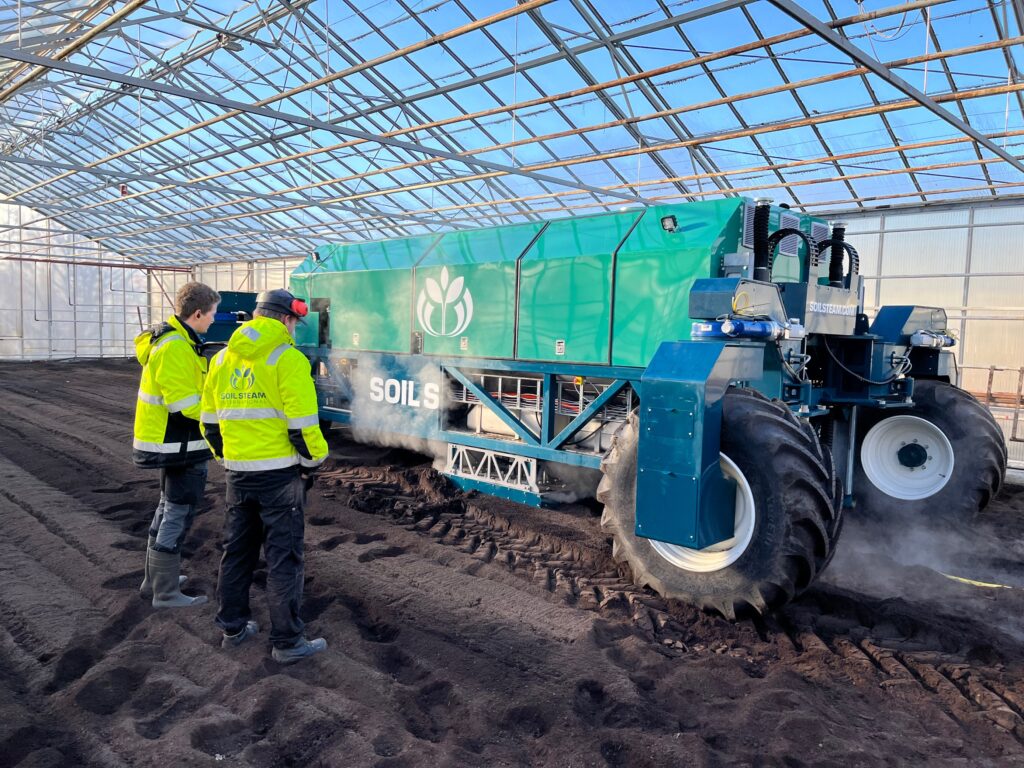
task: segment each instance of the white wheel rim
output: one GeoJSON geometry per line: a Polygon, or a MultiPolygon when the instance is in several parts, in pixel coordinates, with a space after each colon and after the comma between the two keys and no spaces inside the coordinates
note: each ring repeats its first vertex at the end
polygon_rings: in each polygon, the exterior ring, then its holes
{"type": "Polygon", "coordinates": [[[664,559],[676,567],[686,571],[707,573],[723,569],[735,563],[746,550],[752,540],[756,519],[756,510],[753,494],[749,483],[737,465],[726,454],[720,454],[720,467],[724,475],[736,481],[736,492],[734,516],[734,534],[731,538],[702,550],[697,550],[661,541],[649,540],[651,547],[664,559]]]}
{"type": "Polygon", "coordinates": [[[870,429],[863,439],[860,450],[861,464],[867,477],[876,488],[890,497],[902,500],[918,500],[931,497],[945,487],[951,476],[955,462],[953,448],[944,433],[930,421],[912,415],[895,415],[884,419],[870,429]]]}

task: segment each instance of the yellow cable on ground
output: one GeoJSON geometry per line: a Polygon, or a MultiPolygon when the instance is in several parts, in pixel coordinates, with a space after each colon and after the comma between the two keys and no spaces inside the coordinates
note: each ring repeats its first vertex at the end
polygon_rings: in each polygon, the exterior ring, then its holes
{"type": "Polygon", "coordinates": [[[995,583],[989,583],[965,578],[949,574],[943,572],[939,572],[942,576],[955,581],[983,588],[1012,589],[1016,589],[1013,586],[995,583]]]}

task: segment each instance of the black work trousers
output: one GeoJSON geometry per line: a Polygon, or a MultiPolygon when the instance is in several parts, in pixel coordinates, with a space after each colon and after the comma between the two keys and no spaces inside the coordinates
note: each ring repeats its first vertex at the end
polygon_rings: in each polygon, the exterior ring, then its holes
{"type": "Polygon", "coordinates": [[[304,624],[300,618],[304,573],[304,536],[303,483],[297,467],[263,472],[226,472],[227,487],[226,498],[227,507],[218,588],[220,604],[216,622],[227,634],[238,634],[251,617],[249,594],[262,545],[268,572],[266,589],[271,627],[270,639],[276,648],[291,647],[303,637],[304,624]]]}

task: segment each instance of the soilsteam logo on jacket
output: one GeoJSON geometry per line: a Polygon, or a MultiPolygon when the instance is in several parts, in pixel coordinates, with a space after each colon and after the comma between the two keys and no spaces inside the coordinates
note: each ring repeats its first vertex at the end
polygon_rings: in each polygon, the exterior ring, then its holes
{"type": "Polygon", "coordinates": [[[230,387],[234,392],[227,391],[220,394],[221,401],[258,400],[268,399],[266,393],[261,391],[249,391],[256,385],[253,368],[246,368],[234,368],[229,380],[230,387]]]}
{"type": "Polygon", "coordinates": [[[241,369],[235,368],[230,378],[230,386],[236,390],[250,390],[253,386],[255,382],[254,371],[250,368],[243,368],[241,369]]]}
{"type": "Polygon", "coordinates": [[[417,300],[416,314],[420,325],[428,335],[436,337],[452,337],[460,335],[469,325],[473,316],[473,301],[471,293],[464,283],[464,278],[460,277],[450,280],[448,270],[445,266],[441,272],[439,281],[427,277],[417,300]]]}

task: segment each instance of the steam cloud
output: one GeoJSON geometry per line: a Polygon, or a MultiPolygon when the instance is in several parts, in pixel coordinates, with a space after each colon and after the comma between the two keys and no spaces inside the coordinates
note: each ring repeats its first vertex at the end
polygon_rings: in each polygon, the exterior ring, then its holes
{"type": "Polygon", "coordinates": [[[352,370],[351,382],[353,397],[351,404],[351,426],[353,437],[358,442],[387,447],[401,448],[432,457],[435,469],[443,469],[446,461],[446,448],[444,443],[408,434],[415,429],[417,419],[432,419],[443,413],[444,403],[442,398],[441,411],[375,402],[370,397],[370,383],[372,378],[379,377],[385,380],[392,378],[413,380],[417,382],[417,395],[422,401],[422,389],[429,382],[441,386],[442,376],[437,366],[426,362],[417,363],[411,358],[406,359],[404,369],[390,370],[377,365],[369,358],[361,358],[358,365],[352,370]]]}
{"type": "MultiPolygon", "coordinates": [[[[380,446],[401,448],[432,457],[434,468],[443,472],[447,462],[447,448],[443,442],[416,436],[409,433],[417,431],[417,420],[436,419],[439,413],[444,417],[443,376],[437,366],[428,362],[418,362],[413,358],[402,358],[402,369],[387,369],[377,364],[372,358],[362,358],[351,374],[351,386],[353,397],[350,406],[352,414],[350,425],[354,439],[358,442],[380,446]],[[435,384],[442,389],[441,411],[378,402],[370,399],[371,381],[374,377],[404,379],[417,382],[416,394],[421,400],[424,387],[428,384],[435,384]]],[[[594,497],[601,474],[599,470],[544,461],[543,466],[549,476],[558,481],[562,487],[550,495],[553,501],[567,503],[594,497]]]]}
{"type": "Polygon", "coordinates": [[[822,576],[822,581],[881,599],[900,597],[914,602],[934,601],[946,612],[976,617],[985,613],[985,620],[998,624],[999,628],[1020,640],[1024,640],[1024,617],[1015,611],[999,612],[998,607],[1005,604],[998,601],[1008,590],[974,586],[946,577],[941,574],[1024,590],[1024,540],[1018,535],[1011,535],[1003,528],[1006,518],[1019,516],[990,509],[972,526],[956,526],[939,521],[873,520],[855,511],[849,514],[834,560],[822,576]]]}

